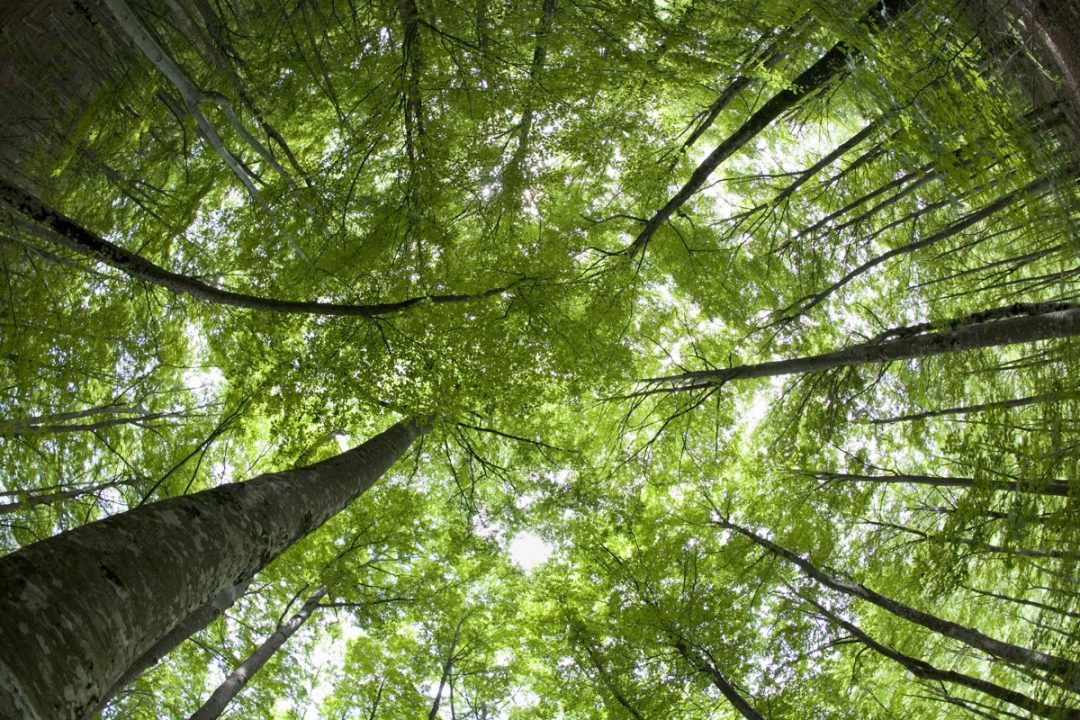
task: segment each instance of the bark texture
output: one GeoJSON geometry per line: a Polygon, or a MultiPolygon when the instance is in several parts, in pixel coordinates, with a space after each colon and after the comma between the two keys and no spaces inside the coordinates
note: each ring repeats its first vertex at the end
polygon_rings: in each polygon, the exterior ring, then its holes
{"type": "Polygon", "coordinates": [[[133,664],[105,695],[100,703],[99,708],[103,708],[116,694],[156,664],[190,636],[202,630],[232,606],[244,593],[250,584],[249,580],[230,587],[219,593],[184,619],[133,664]]]}
{"type": "Polygon", "coordinates": [[[130,668],[183,620],[223,590],[246,581],[285,549],[315,529],[371,486],[407,449],[426,428],[416,421],[402,421],[356,448],[319,463],[152,504],[63,533],[0,559],[0,618],[4,619],[0,645],[0,717],[29,720],[74,720],[86,717],[130,668]]]}

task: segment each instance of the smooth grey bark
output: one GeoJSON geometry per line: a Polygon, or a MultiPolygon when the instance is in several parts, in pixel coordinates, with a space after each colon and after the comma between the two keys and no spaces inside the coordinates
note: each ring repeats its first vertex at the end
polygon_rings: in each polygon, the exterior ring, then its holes
{"type": "MultiPolygon", "coordinates": [[[[120,27],[149,61],[164,75],[180,94],[187,110],[214,151],[241,182],[253,198],[257,198],[259,193],[249,172],[225,146],[219,134],[200,109],[200,104],[207,99],[205,95],[153,37],[124,0],[103,0],[115,18],[120,27]]],[[[244,130],[241,135],[248,135],[244,130]]]]}
{"type": "Polygon", "coordinates": [[[185,294],[200,300],[222,305],[266,312],[359,317],[371,319],[400,312],[426,302],[439,305],[464,303],[496,296],[509,291],[512,285],[473,294],[424,295],[394,302],[367,304],[350,304],[284,300],[223,290],[190,277],[172,272],[93,233],[17,186],[0,179],[0,200],[52,232],[41,235],[56,244],[108,265],[135,279],[157,285],[179,294],[185,294]]]}
{"type": "Polygon", "coordinates": [[[1008,689],[985,680],[954,671],[940,669],[920,659],[906,655],[875,640],[852,623],[845,620],[813,600],[803,597],[802,599],[812,605],[827,619],[840,627],[860,642],[877,653],[898,663],[914,676],[927,681],[952,683],[978,691],[995,698],[1024,709],[1036,715],[1054,720],[1080,720],[1080,709],[1049,705],[1016,691],[1008,689]]]}
{"type": "MultiPolygon", "coordinates": [[[[923,358],[970,350],[1069,337],[1080,335],[1080,306],[1067,304],[1045,305],[1045,311],[983,322],[975,322],[939,332],[927,332],[880,342],[866,342],[836,351],[816,355],[715,370],[697,371],[649,379],[644,382],[654,387],[632,394],[638,396],[668,392],[690,391],[720,386],[736,380],[821,372],[837,368],[923,358]]],[[[987,316],[995,316],[999,309],[987,311],[987,316]]]]}
{"type": "Polygon", "coordinates": [[[979,631],[919,610],[876,592],[859,583],[826,572],[795,553],[743,527],[724,519],[718,519],[714,524],[746,537],[757,545],[797,566],[809,577],[828,588],[868,602],[906,621],[919,625],[943,636],[951,638],[990,655],[1023,667],[1027,667],[1061,677],[1072,691],[1080,693],[1080,664],[1068,659],[992,638],[979,631]]]}
{"type": "Polygon", "coordinates": [[[100,710],[120,691],[156,664],[189,637],[202,630],[227,610],[243,595],[250,583],[249,579],[224,590],[216,595],[185,618],[132,665],[104,696],[99,705],[100,710]]]}
{"type": "Polygon", "coordinates": [[[213,720],[219,717],[229,703],[243,688],[252,676],[256,674],[274,654],[307,620],[319,605],[320,601],[327,593],[327,586],[320,586],[308,599],[297,613],[286,622],[282,624],[246,659],[225,678],[201,707],[190,716],[189,720],[213,720]]]}
{"type": "MultiPolygon", "coordinates": [[[[806,97],[824,88],[835,78],[842,75],[860,55],[858,51],[841,41],[832,47],[813,64],[792,81],[791,86],[773,95],[734,132],[718,145],[694,171],[689,179],[671,199],[648,220],[643,229],[625,251],[632,258],[643,252],[658,229],[704,186],[709,177],[720,165],[764,130],[774,121],[806,97]]],[[[912,4],[914,0],[879,0],[860,20],[860,24],[870,32],[878,32],[887,27],[892,20],[912,4]]]]}
{"type": "Polygon", "coordinates": [[[124,674],[182,621],[223,590],[246,581],[288,547],[323,524],[371,486],[427,429],[429,421],[404,420],[352,450],[318,463],[151,504],[55,536],[0,559],[0,713],[27,720],[78,720],[86,717],[124,674]]]}

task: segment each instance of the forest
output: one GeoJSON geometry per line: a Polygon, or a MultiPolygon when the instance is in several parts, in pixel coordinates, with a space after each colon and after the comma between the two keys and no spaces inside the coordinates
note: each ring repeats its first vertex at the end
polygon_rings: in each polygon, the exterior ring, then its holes
{"type": "Polygon", "coordinates": [[[211,718],[286,720],[754,720],[849,719],[1080,720],[1080,3],[1061,0],[7,0],[0,4],[0,720],[211,718]]]}

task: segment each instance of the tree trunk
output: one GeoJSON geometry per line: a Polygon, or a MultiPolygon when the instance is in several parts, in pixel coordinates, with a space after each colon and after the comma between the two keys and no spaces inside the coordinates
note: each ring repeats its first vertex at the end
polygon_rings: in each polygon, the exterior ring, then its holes
{"type": "Polygon", "coordinates": [[[1016,492],[1061,497],[1068,497],[1070,493],[1069,482],[1062,480],[1026,483],[991,480],[980,481],[974,478],[946,477],[912,474],[882,475],[868,475],[822,472],[813,476],[819,479],[829,481],[878,483],[879,484],[906,484],[925,485],[933,487],[955,487],[962,488],[985,487],[995,491],[1016,492]]]}
{"type": "Polygon", "coordinates": [[[1036,715],[1054,720],[1080,720],[1080,710],[1057,706],[1052,706],[1023,694],[981,679],[953,671],[940,669],[920,659],[903,654],[896,650],[877,642],[855,625],[841,618],[814,601],[803,598],[817,609],[823,616],[843,629],[860,642],[877,653],[898,663],[911,673],[920,679],[937,683],[948,682],[979,691],[997,699],[1022,708],[1036,715]]]}
{"type": "Polygon", "coordinates": [[[888,418],[872,419],[867,422],[871,424],[881,425],[920,420],[943,416],[972,414],[1001,409],[1010,409],[1066,399],[1076,398],[1079,393],[1075,390],[1043,393],[1016,399],[983,403],[974,405],[946,408],[909,414],[888,418]]]}
{"type": "Polygon", "coordinates": [[[799,567],[805,574],[828,588],[868,602],[906,621],[919,625],[943,636],[951,638],[990,655],[1020,666],[1025,666],[1061,677],[1073,691],[1080,692],[1080,665],[1073,661],[992,638],[975,629],[958,624],[918,610],[876,592],[858,583],[822,571],[807,560],[775,543],[747,529],[726,520],[718,520],[716,524],[746,537],[759,546],[799,567]]]}
{"type": "Polygon", "coordinates": [[[243,688],[251,677],[260,670],[273,655],[303,624],[311,615],[327,592],[326,586],[320,586],[309,598],[295,615],[283,624],[252,653],[247,659],[231,672],[206,701],[202,707],[190,716],[189,720],[213,720],[219,717],[227,705],[243,688]]]}
{"type": "Polygon", "coordinates": [[[184,619],[132,665],[104,696],[99,705],[99,709],[104,707],[116,694],[156,664],[184,641],[207,626],[226,611],[243,595],[250,583],[250,579],[228,588],[219,593],[184,619]]]}
{"type": "Polygon", "coordinates": [[[111,488],[129,484],[129,480],[119,480],[87,487],[79,487],[56,492],[33,495],[26,494],[13,502],[0,504],[0,515],[10,514],[44,505],[52,505],[66,499],[72,499],[106,490],[111,488]]]}
{"type": "Polygon", "coordinates": [[[765,720],[746,700],[738,691],[708,659],[692,648],[683,639],[676,639],[673,646],[693,668],[707,675],[713,684],[724,696],[745,720],[765,720]]]}
{"type": "Polygon", "coordinates": [[[172,272],[93,233],[25,191],[0,179],[0,200],[53,232],[43,235],[59,245],[117,269],[129,276],[203,301],[251,310],[267,312],[374,318],[398,313],[425,302],[436,304],[459,304],[503,294],[509,290],[510,286],[485,291],[474,295],[456,294],[419,296],[396,302],[368,304],[346,304],[285,300],[249,295],[220,289],[190,277],[172,272]]]}
{"type": "Polygon", "coordinates": [[[74,720],[86,717],[123,675],[185,618],[223,590],[246,581],[296,541],[313,531],[374,484],[426,429],[426,423],[406,419],[358,447],[316,464],[155,503],[57,535],[0,559],[0,612],[5,628],[0,650],[0,708],[8,708],[9,716],[37,720],[74,720]]]}
{"type": "MultiPolygon", "coordinates": [[[[833,46],[810,67],[793,80],[790,87],[774,95],[718,146],[710,154],[695,170],[684,186],[659,210],[649,219],[642,231],[626,250],[627,254],[633,257],[643,252],[656,231],[695,194],[701,189],[710,176],[721,164],[765,129],[774,121],[804,98],[818,91],[846,70],[859,53],[841,41],[833,46]]],[[[911,4],[911,0],[880,0],[859,22],[871,32],[882,30],[896,16],[911,4]]]]}
{"type": "MultiPolygon", "coordinates": [[[[689,391],[720,386],[736,380],[821,372],[837,368],[890,362],[936,356],[962,351],[1076,336],[1080,334],[1080,305],[1047,305],[1044,311],[985,322],[976,322],[940,332],[928,332],[881,342],[868,342],[823,354],[716,370],[698,371],[650,379],[645,382],[655,387],[634,394],[645,395],[666,392],[689,391]]],[[[999,309],[987,311],[994,315],[999,309]]]]}

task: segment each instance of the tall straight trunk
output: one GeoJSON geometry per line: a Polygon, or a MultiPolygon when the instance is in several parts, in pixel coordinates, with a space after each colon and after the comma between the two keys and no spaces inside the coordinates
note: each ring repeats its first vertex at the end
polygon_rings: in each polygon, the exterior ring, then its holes
{"type": "Polygon", "coordinates": [[[427,422],[404,420],[352,450],[312,465],[154,503],[55,536],[0,559],[0,618],[3,624],[0,646],[0,705],[10,716],[35,720],[76,720],[86,717],[128,669],[182,621],[221,591],[248,580],[284,550],[323,524],[366,490],[426,431],[427,422]]]}
{"type": "Polygon", "coordinates": [[[179,294],[185,294],[200,300],[222,305],[263,312],[374,318],[394,314],[427,302],[434,304],[458,304],[496,296],[509,291],[510,285],[471,295],[463,294],[426,295],[395,302],[368,304],[348,304],[285,300],[251,295],[224,290],[207,284],[197,279],[172,272],[93,233],[21,188],[0,179],[0,200],[50,230],[44,237],[63,247],[110,266],[135,279],[153,284],[179,294]]]}
{"type": "Polygon", "coordinates": [[[803,598],[812,605],[826,618],[841,628],[864,645],[877,653],[898,663],[913,675],[925,681],[936,683],[951,683],[978,691],[997,699],[1021,708],[1035,715],[1053,720],[1080,720],[1080,709],[1049,705],[1016,691],[998,685],[985,680],[954,671],[940,669],[922,660],[902,653],[875,640],[856,626],[831,612],[816,602],[803,598]]]}
{"type": "MultiPolygon", "coordinates": [[[[637,396],[666,392],[689,391],[721,386],[727,382],[757,378],[821,372],[837,368],[924,358],[962,351],[1070,337],[1080,335],[1080,305],[1056,304],[1032,309],[1031,313],[984,322],[973,322],[937,332],[926,332],[879,342],[871,341],[828,353],[715,370],[697,371],[646,380],[653,387],[633,394],[637,396]]],[[[1004,309],[988,310],[985,315],[989,317],[1000,315],[1004,309]]]]}
{"type": "Polygon", "coordinates": [[[992,638],[979,631],[916,609],[874,591],[861,584],[825,572],[804,558],[748,529],[725,520],[718,520],[715,524],[746,537],[759,546],[797,566],[809,577],[828,588],[868,602],[902,619],[1021,667],[1027,667],[1063,678],[1070,689],[1080,693],[1080,665],[1074,661],[992,638]]]}
{"type": "Polygon", "coordinates": [[[320,586],[308,599],[297,613],[286,622],[280,625],[255,651],[227,676],[200,708],[190,716],[189,720],[213,720],[219,717],[229,703],[243,688],[253,675],[257,673],[282,645],[302,626],[315,610],[327,592],[326,586],[320,586]]]}
{"type": "Polygon", "coordinates": [[[1070,493],[1070,485],[1068,481],[1061,480],[1024,482],[1015,482],[995,480],[978,480],[974,478],[937,476],[914,474],[872,475],[826,472],[814,473],[815,478],[826,481],[875,483],[880,484],[905,484],[924,485],[932,487],[945,487],[968,488],[978,487],[987,488],[995,491],[1014,492],[1061,497],[1068,497],[1070,493]]]}
{"type": "Polygon", "coordinates": [[[1080,395],[1077,390],[1068,390],[1043,393],[1021,398],[983,403],[972,405],[938,409],[892,417],[867,420],[871,424],[882,425],[921,420],[937,417],[973,414],[1000,409],[1010,409],[1074,398],[1080,395]]]}
{"type": "MultiPolygon", "coordinates": [[[[841,41],[833,46],[812,65],[792,81],[791,86],[775,94],[736,130],[717,146],[695,170],[681,189],[659,210],[650,218],[641,232],[625,252],[632,257],[642,253],[657,230],[695,194],[702,188],[710,176],[720,165],[764,130],[778,118],[806,97],[824,88],[835,78],[841,75],[860,55],[858,51],[841,41]]],[[[911,4],[913,0],[879,0],[859,21],[870,32],[880,31],[911,4]]]]}

